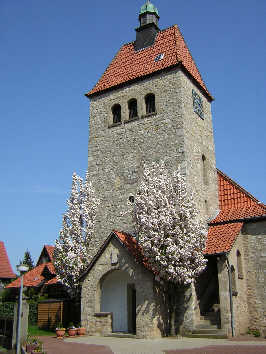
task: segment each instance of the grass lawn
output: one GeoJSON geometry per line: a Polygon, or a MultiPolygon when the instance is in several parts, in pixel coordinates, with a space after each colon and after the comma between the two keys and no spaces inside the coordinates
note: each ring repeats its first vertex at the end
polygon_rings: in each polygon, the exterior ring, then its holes
{"type": "Polygon", "coordinates": [[[28,330],[28,334],[34,336],[55,336],[55,331],[47,330],[43,329],[39,329],[37,325],[29,325],[28,330]]]}

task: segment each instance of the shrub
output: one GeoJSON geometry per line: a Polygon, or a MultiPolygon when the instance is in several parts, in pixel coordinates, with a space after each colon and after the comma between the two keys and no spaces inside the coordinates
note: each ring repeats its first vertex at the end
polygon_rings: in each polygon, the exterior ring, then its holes
{"type": "Polygon", "coordinates": [[[38,318],[38,303],[36,302],[29,302],[29,316],[28,320],[30,324],[37,324],[38,318]]]}
{"type": "Polygon", "coordinates": [[[5,303],[0,303],[0,318],[5,319],[13,319],[14,315],[14,307],[15,303],[13,302],[3,302],[5,303]]]}
{"type": "Polygon", "coordinates": [[[256,328],[249,328],[247,333],[250,334],[251,334],[255,337],[260,337],[261,335],[260,331],[256,328]]]}

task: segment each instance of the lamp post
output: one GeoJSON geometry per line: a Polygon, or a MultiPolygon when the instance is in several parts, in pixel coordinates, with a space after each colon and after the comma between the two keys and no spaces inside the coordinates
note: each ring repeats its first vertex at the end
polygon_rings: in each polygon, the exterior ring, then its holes
{"type": "Polygon", "coordinates": [[[21,325],[21,321],[22,303],[23,285],[23,274],[27,272],[29,268],[28,266],[24,264],[21,264],[17,266],[17,269],[20,273],[21,278],[19,279],[21,280],[20,285],[20,291],[18,309],[17,320],[17,324],[16,343],[16,354],[20,354],[20,335],[21,329],[20,331],[21,325]]]}

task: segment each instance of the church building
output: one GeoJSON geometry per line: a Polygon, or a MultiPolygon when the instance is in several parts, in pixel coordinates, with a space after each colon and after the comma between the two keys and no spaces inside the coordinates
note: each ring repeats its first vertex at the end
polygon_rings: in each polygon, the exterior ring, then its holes
{"type": "Polygon", "coordinates": [[[151,2],[147,1],[140,9],[138,26],[135,40],[122,46],[97,83],[86,95],[90,100],[90,132],[88,154],[88,173],[101,203],[97,218],[90,265],[81,277],[82,290],[81,303],[82,324],[91,335],[106,335],[114,333],[129,333],[139,338],[152,338],[176,334],[197,335],[206,333],[224,337],[247,332],[248,327],[264,331],[266,327],[265,271],[266,265],[266,207],[222,172],[216,169],[211,106],[213,98],[205,84],[182,35],[177,25],[164,29],[159,28],[159,12],[151,2]],[[163,161],[168,169],[175,170],[180,167],[188,185],[195,193],[197,206],[202,217],[210,223],[205,252],[208,262],[207,268],[191,287],[177,287],[173,291],[171,309],[165,300],[166,296],[142,256],[140,248],[134,236],[134,226],[130,215],[122,212],[127,210],[129,202],[133,203],[144,164],[163,161]]]}

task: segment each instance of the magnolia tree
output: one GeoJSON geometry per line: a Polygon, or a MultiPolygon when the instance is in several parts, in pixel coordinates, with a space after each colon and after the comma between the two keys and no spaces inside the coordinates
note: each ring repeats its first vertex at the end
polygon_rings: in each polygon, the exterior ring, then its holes
{"type": "Polygon", "coordinates": [[[63,216],[62,228],[59,237],[55,242],[54,259],[54,263],[57,275],[60,281],[72,290],[73,294],[78,288],[78,279],[81,273],[85,270],[88,265],[88,259],[89,247],[94,227],[96,214],[97,209],[99,202],[95,195],[94,191],[86,173],[85,181],[75,173],[73,173],[72,188],[70,198],[67,200],[68,210],[63,216]]]}
{"type": "Polygon", "coordinates": [[[196,207],[192,192],[188,188],[184,178],[179,170],[172,174],[161,164],[155,163],[149,166],[145,166],[143,176],[135,200],[133,215],[140,244],[151,268],[156,274],[158,279],[165,280],[186,285],[192,283],[193,279],[203,271],[206,265],[206,261],[203,256],[203,249],[205,245],[206,231],[206,225],[199,218],[199,213],[196,207]]]}

